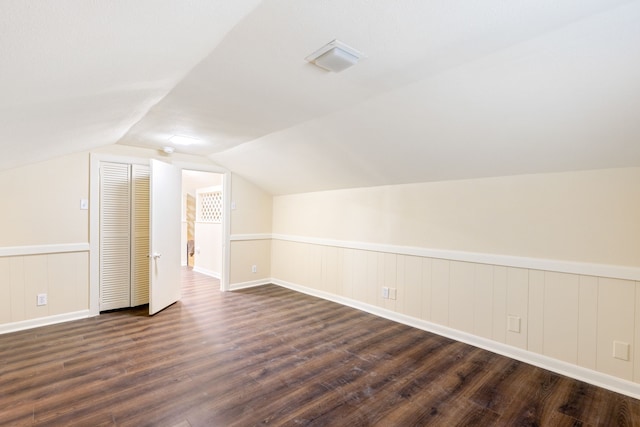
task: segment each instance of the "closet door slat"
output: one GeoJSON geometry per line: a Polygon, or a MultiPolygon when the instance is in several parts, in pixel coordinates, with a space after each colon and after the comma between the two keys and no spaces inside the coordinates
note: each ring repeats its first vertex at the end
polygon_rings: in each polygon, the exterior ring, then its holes
{"type": "Polygon", "coordinates": [[[131,258],[132,267],[131,276],[131,306],[136,306],[149,303],[149,270],[150,262],[148,257],[149,253],[149,204],[150,176],[149,167],[145,165],[132,165],[132,219],[131,228],[132,235],[131,258]]]}
{"type": "Polygon", "coordinates": [[[130,306],[130,278],[131,216],[131,186],[130,167],[126,164],[111,163],[103,162],[100,167],[100,307],[100,311],[126,307],[130,306]]]}

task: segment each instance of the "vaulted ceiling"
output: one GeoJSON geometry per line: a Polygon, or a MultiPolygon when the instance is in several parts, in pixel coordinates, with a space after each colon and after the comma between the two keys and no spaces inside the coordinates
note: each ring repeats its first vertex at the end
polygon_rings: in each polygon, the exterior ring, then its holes
{"type": "Polygon", "coordinates": [[[177,152],[201,155],[257,183],[273,195],[340,188],[531,173],[631,166],[640,166],[640,1],[602,0],[487,0],[480,2],[456,0],[113,0],[97,1],[75,0],[0,0],[0,169],[115,143],[160,149],[171,144],[171,135],[192,136],[202,142],[187,147],[175,146],[177,152]],[[306,56],[336,38],[363,52],[367,57],[341,73],[330,73],[304,61],[306,56]]]}

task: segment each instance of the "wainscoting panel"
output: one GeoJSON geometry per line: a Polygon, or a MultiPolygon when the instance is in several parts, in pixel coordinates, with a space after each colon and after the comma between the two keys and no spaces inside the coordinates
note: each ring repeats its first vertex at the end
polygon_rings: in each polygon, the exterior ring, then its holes
{"type": "Polygon", "coordinates": [[[39,247],[40,255],[37,247],[32,247],[15,255],[0,256],[0,333],[68,320],[80,317],[86,317],[89,306],[89,262],[88,251],[67,251],[46,253],[53,247],[39,247]],[[37,294],[47,294],[47,305],[37,306],[37,294]]]}
{"type": "Polygon", "coordinates": [[[275,238],[272,242],[272,279],[277,283],[291,284],[334,299],[347,301],[354,306],[378,307],[381,312],[396,313],[398,317],[441,326],[467,337],[469,341],[494,342],[496,349],[512,348],[513,354],[529,354],[531,360],[552,360],[560,366],[574,366],[579,372],[598,372],[598,378],[614,377],[623,381],[640,383],[640,355],[636,349],[640,341],[640,282],[629,280],[419,256],[356,248],[351,245],[343,247],[275,238]],[[390,298],[383,298],[383,287],[390,289],[390,298]],[[618,349],[614,358],[614,340],[618,349]]]}

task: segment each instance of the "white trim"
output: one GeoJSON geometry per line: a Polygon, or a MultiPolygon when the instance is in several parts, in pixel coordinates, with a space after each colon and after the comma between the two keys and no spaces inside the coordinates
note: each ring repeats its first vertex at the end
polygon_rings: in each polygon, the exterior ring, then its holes
{"type": "Polygon", "coordinates": [[[89,275],[89,310],[92,315],[99,315],[99,238],[100,234],[99,223],[99,218],[100,176],[100,162],[112,160],[113,156],[93,153],[90,154],[90,170],[89,183],[90,187],[89,194],[89,230],[90,252],[89,275]]]}
{"type": "Polygon", "coordinates": [[[113,154],[107,153],[91,152],[90,155],[93,161],[94,156],[100,162],[120,163],[127,164],[149,165],[151,157],[138,156],[124,155],[113,154]]]}
{"type": "Polygon", "coordinates": [[[246,241],[263,240],[267,240],[272,239],[272,235],[267,233],[263,233],[261,234],[235,234],[230,236],[230,240],[233,241],[246,241]]]}
{"type": "Polygon", "coordinates": [[[205,164],[176,161],[174,164],[182,168],[182,170],[190,170],[217,173],[223,175],[222,179],[223,197],[223,209],[224,207],[222,226],[223,231],[222,236],[222,271],[220,277],[220,288],[223,292],[229,289],[230,254],[229,248],[230,244],[231,225],[231,174],[230,170],[215,164],[205,164]]]}
{"type": "Polygon", "coordinates": [[[391,253],[478,263],[531,269],[620,279],[638,281],[640,280],[640,268],[623,266],[546,259],[460,251],[385,244],[317,238],[279,234],[272,234],[272,239],[294,242],[362,250],[391,253]]]}
{"type": "Polygon", "coordinates": [[[90,250],[90,246],[89,243],[72,243],[68,244],[61,244],[39,245],[24,246],[4,247],[0,247],[0,257],[48,254],[80,252],[85,252],[90,250]]]}
{"type": "Polygon", "coordinates": [[[87,318],[92,316],[89,310],[80,311],[32,319],[9,323],[0,325],[0,334],[8,333],[54,324],[87,318]]]}
{"type": "Polygon", "coordinates": [[[268,279],[259,279],[251,281],[243,282],[235,284],[230,285],[230,289],[228,290],[233,291],[243,289],[256,287],[273,283],[270,278],[266,278],[268,279]]]}
{"type": "Polygon", "coordinates": [[[193,266],[193,271],[198,273],[212,277],[217,279],[221,279],[221,275],[219,272],[215,272],[211,270],[206,269],[199,267],[193,266]]]}
{"type": "Polygon", "coordinates": [[[430,332],[517,360],[619,393],[635,398],[640,400],[640,384],[635,383],[535,353],[447,327],[358,301],[277,279],[272,278],[270,283],[313,296],[331,301],[379,316],[403,324],[430,332]]]}

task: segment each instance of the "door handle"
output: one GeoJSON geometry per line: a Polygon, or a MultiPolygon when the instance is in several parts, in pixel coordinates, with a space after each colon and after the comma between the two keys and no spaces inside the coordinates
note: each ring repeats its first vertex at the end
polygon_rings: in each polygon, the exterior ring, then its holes
{"type": "Polygon", "coordinates": [[[154,253],[153,253],[152,257],[153,259],[157,259],[161,257],[161,254],[156,252],[154,253]]]}

